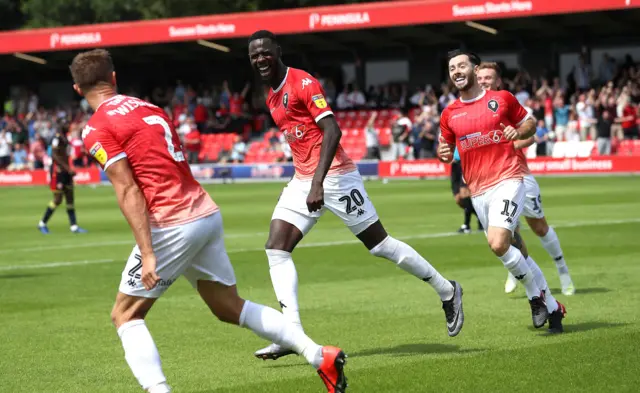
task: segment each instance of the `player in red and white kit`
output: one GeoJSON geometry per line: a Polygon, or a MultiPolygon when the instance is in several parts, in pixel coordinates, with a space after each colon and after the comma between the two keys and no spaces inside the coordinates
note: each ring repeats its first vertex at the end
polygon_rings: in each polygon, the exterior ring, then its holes
{"type": "Polygon", "coordinates": [[[437,154],[443,162],[452,162],[454,147],[458,148],[463,169],[464,178],[472,195],[472,201],[478,217],[484,226],[490,248],[512,274],[524,285],[531,306],[533,323],[536,328],[544,326],[548,319],[550,332],[563,332],[562,321],[565,314],[564,306],[553,298],[542,272],[532,259],[525,259],[519,249],[512,245],[512,240],[520,238],[514,232],[524,205],[525,191],[523,179],[527,171],[519,159],[513,144],[514,140],[530,138],[535,131],[535,122],[510,92],[485,90],[478,84],[476,73],[480,60],[476,55],[456,50],[449,54],[449,77],[460,93],[460,98],[446,108],[441,115],[441,139],[437,154]]]}
{"type": "Polygon", "coordinates": [[[156,301],[180,275],[189,280],[213,313],[222,321],[248,328],[261,337],[293,348],[315,367],[330,393],[345,392],[346,380],[343,371],[346,355],[337,347],[320,347],[278,312],[273,309],[244,300],[238,296],[234,271],[224,246],[222,218],[218,207],[191,174],[174,127],[162,109],[137,98],[116,94],[116,80],[110,55],[106,50],[95,50],[76,55],[71,66],[75,90],[85,97],[95,112],[81,135],[87,150],[98,161],[113,185],[119,205],[133,232],[136,243],[123,272],[111,317],[125,350],[125,358],[142,388],[151,393],[171,392],[163,372],[158,351],[143,319],[156,301]]]}
{"type": "MultiPolygon", "coordinates": [[[[547,223],[543,209],[540,188],[536,180],[529,170],[526,157],[522,149],[531,146],[534,142],[534,137],[532,136],[526,139],[513,141],[520,163],[525,169],[525,174],[523,178],[525,189],[525,199],[522,213],[532,231],[539,237],[544,248],[555,262],[561,284],[561,290],[564,295],[570,296],[575,293],[575,287],[572,281],[557,234],[547,223]]],[[[497,63],[484,62],[479,65],[477,73],[478,83],[486,90],[499,90],[502,83],[500,69],[497,63]]],[[[505,286],[505,293],[511,293],[516,289],[517,281],[509,271],[505,286]]],[[[520,249],[526,259],[528,255],[526,243],[522,240],[520,249]]],[[[519,224],[515,233],[519,233],[519,224]]]]}
{"type": "MultiPolygon", "coordinates": [[[[249,56],[252,67],[271,88],[267,100],[273,119],[284,135],[291,148],[295,170],[295,176],[284,189],[273,213],[266,249],[274,290],[285,316],[302,328],[298,307],[297,290],[297,272],[291,256],[292,251],[323,214],[328,210],[340,218],[373,255],[388,259],[407,272],[430,284],[439,295],[442,301],[447,323],[448,334],[455,337],[463,326],[462,289],[458,283],[446,280],[421,256],[410,246],[388,235],[381,223],[364,187],[363,181],[355,165],[340,145],[341,132],[331,109],[327,104],[323,89],[317,80],[304,71],[286,66],[281,59],[281,50],[274,35],[267,31],[257,31],[249,39],[249,56]]],[[[275,359],[292,353],[290,349],[277,344],[273,344],[255,353],[256,358],[275,359]]]]}

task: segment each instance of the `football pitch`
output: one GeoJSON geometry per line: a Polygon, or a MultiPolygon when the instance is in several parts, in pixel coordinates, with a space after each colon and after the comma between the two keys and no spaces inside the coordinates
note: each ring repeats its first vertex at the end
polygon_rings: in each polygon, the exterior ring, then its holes
{"type": "MultiPolygon", "coordinates": [[[[346,370],[350,392],[636,392],[640,383],[638,347],[640,340],[640,245],[638,234],[640,222],[639,177],[597,177],[589,178],[540,178],[543,206],[550,223],[556,227],[578,293],[571,297],[561,295],[555,265],[531,230],[522,234],[558,299],[568,307],[564,335],[549,336],[532,327],[530,310],[522,286],[512,296],[504,293],[505,268],[491,253],[482,234],[456,235],[463,213],[454,203],[448,181],[366,182],[367,189],[384,225],[392,235],[412,245],[446,277],[460,282],[464,289],[465,326],[458,337],[449,338],[439,297],[428,285],[396,268],[391,262],[370,256],[338,219],[327,213],[293,254],[299,274],[301,314],[306,331],[317,343],[341,346],[349,356],[346,370]]],[[[19,393],[98,392],[129,393],[142,392],[125,362],[120,342],[109,318],[122,270],[134,242],[110,187],[79,187],[75,193],[79,224],[90,232],[85,235],[70,234],[64,205],[52,217],[49,236],[42,236],[35,227],[52,195],[44,188],[1,189],[2,223],[0,232],[0,392],[19,393]]],[[[322,381],[302,357],[292,356],[273,361],[255,359],[252,352],[269,344],[247,330],[217,322],[185,279],[180,280],[158,301],[146,320],[159,349],[167,379],[177,393],[250,392],[324,392],[322,381]]],[[[235,269],[241,296],[279,309],[273,292],[264,249],[271,214],[284,183],[212,185],[205,186],[222,209],[226,233],[226,245],[235,269]]]]}

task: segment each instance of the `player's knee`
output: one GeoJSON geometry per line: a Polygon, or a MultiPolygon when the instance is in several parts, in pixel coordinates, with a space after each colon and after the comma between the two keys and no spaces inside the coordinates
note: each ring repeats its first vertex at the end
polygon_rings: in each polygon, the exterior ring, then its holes
{"type": "Polygon", "coordinates": [[[539,219],[531,220],[529,224],[530,224],[532,231],[539,237],[545,237],[549,230],[549,226],[544,218],[543,219],[539,219]]]}
{"type": "Polygon", "coordinates": [[[488,236],[488,243],[490,248],[495,255],[500,256],[505,255],[511,245],[511,240],[509,236],[505,236],[501,233],[489,233],[488,236]]]}

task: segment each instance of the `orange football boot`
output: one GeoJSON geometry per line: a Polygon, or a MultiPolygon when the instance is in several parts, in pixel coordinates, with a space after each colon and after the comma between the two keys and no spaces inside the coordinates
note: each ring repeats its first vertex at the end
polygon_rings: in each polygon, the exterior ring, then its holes
{"type": "Polygon", "coordinates": [[[324,346],[322,349],[323,361],[317,371],[321,378],[327,388],[328,393],[345,393],[347,386],[347,379],[343,370],[346,363],[347,355],[339,348],[331,346],[324,346]]]}

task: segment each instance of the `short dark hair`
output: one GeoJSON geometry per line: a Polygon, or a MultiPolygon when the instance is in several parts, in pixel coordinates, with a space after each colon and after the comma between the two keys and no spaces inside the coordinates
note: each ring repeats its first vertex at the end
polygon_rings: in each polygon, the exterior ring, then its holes
{"type": "Polygon", "coordinates": [[[74,82],[85,92],[91,90],[100,83],[110,84],[114,68],[113,62],[110,54],[107,50],[101,49],[97,49],[83,52],[75,56],[69,68],[74,82]]]}
{"type": "Polygon", "coordinates": [[[479,65],[481,62],[481,60],[479,56],[473,52],[460,49],[454,49],[456,50],[449,51],[447,55],[447,63],[449,63],[451,59],[461,55],[467,55],[471,63],[475,66],[479,65]]]}
{"type": "Polygon", "coordinates": [[[250,37],[248,41],[250,43],[256,40],[261,39],[269,39],[275,43],[277,43],[277,40],[275,34],[267,30],[260,30],[255,32],[250,36],[250,37]]]}
{"type": "Polygon", "coordinates": [[[491,69],[495,71],[497,76],[497,77],[501,78],[501,69],[497,62],[483,62],[479,64],[479,69],[491,69]]]}

